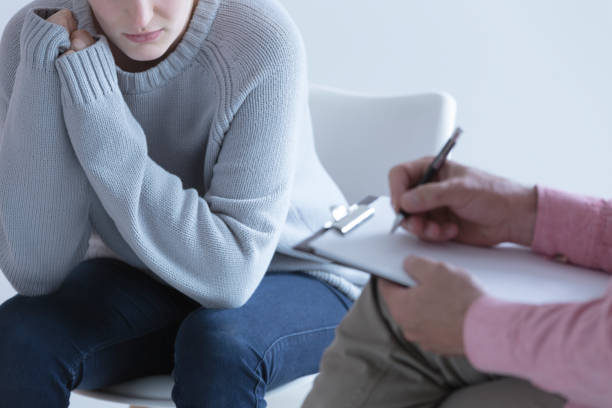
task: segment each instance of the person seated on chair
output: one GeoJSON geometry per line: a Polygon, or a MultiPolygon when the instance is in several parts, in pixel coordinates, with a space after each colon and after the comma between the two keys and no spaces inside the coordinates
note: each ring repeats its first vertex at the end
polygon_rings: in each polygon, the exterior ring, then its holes
{"type": "MultiPolygon", "coordinates": [[[[338,328],[335,340],[324,354],[317,378],[303,408],[342,407],[441,407],[448,408],[471,407],[609,407],[612,400],[612,388],[609,384],[612,372],[612,286],[604,297],[585,303],[530,305],[498,300],[483,292],[466,273],[452,266],[417,257],[405,259],[404,269],[419,285],[413,288],[406,288],[382,279],[372,279],[338,328]]],[[[528,187],[449,161],[442,169],[436,182],[415,187],[431,160],[425,158],[394,167],[389,174],[393,208],[413,214],[401,224],[422,239],[437,242],[452,240],[471,245],[491,246],[504,242],[513,242],[547,255],[562,255],[568,262],[612,273],[612,201],[578,196],[538,186],[528,187]]]]}
{"type": "Polygon", "coordinates": [[[331,343],[336,327],[368,279],[366,274],[296,258],[289,249],[328,221],[330,206],[345,200],[316,157],[308,112],[308,88],[304,47],[294,23],[275,0],[35,0],[18,13],[6,26],[0,45],[0,268],[19,294],[0,306],[0,387],[3,407],[66,407],[73,388],[98,388],[142,376],[174,373],[173,399],[178,407],[263,407],[265,390],[317,371],[322,351],[331,343]]]}

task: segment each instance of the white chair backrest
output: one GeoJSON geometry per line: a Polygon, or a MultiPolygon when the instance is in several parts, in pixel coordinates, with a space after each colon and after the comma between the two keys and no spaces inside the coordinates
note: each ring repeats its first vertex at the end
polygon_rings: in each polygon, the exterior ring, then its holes
{"type": "Polygon", "coordinates": [[[313,122],[313,128],[317,152],[325,168],[340,187],[349,202],[353,203],[370,194],[379,195],[388,195],[388,173],[392,166],[426,155],[435,155],[442,144],[451,134],[455,125],[456,104],[453,98],[447,94],[435,93],[381,97],[360,95],[315,85],[310,87],[310,106],[313,122]]]}

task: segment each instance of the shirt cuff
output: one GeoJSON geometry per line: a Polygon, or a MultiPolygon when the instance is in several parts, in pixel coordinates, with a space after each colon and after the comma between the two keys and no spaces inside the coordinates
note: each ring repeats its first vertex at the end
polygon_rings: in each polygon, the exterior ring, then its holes
{"type": "Polygon", "coordinates": [[[120,93],[117,77],[115,62],[105,37],[100,37],[94,44],[80,51],[63,56],[55,61],[62,85],[62,96],[64,100],[73,105],[86,104],[106,95],[120,93]]]}

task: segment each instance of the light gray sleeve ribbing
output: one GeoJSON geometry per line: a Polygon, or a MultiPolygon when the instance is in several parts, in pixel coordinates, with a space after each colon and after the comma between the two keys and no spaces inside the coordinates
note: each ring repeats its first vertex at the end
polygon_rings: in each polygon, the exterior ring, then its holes
{"type": "Polygon", "coordinates": [[[238,307],[248,300],[265,273],[277,245],[288,210],[294,169],[298,115],[306,99],[305,73],[300,70],[305,61],[288,54],[285,60],[273,60],[251,82],[248,91],[234,97],[242,101],[232,116],[230,128],[219,142],[223,144],[215,166],[212,184],[205,197],[200,197],[195,189],[184,189],[180,178],[166,171],[148,156],[146,136],[130,112],[118,88],[113,58],[103,37],[94,45],[80,52],[58,59],[57,66],[62,82],[64,112],[69,134],[79,160],[103,206],[130,247],[151,270],[167,283],[208,308],[238,307]]]}
{"type": "Polygon", "coordinates": [[[59,79],[54,63],[61,49],[69,47],[70,41],[64,28],[46,21],[39,15],[48,15],[44,10],[27,12],[22,28],[16,17],[6,28],[0,47],[0,268],[17,292],[27,295],[42,295],[57,289],[71,269],[84,257],[90,232],[88,213],[88,195],[93,193],[74,153],[63,120],[59,79]]]}

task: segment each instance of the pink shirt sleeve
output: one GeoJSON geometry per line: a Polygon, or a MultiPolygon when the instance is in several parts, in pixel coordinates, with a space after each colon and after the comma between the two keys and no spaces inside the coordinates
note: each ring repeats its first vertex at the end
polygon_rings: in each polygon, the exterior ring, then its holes
{"type": "Polygon", "coordinates": [[[535,251],[548,255],[562,255],[571,263],[605,271],[612,273],[612,201],[574,195],[550,189],[538,187],[538,210],[532,247],[535,251]]]}
{"type": "MultiPolygon", "coordinates": [[[[474,366],[485,371],[522,377],[529,380],[541,388],[561,395],[570,401],[568,408],[608,406],[612,400],[612,388],[609,382],[612,377],[612,285],[604,297],[590,302],[543,305],[528,305],[497,300],[486,295],[477,300],[468,311],[464,328],[466,354],[474,366]]],[[[612,202],[608,201],[576,196],[548,189],[538,188],[538,211],[533,249],[548,255],[561,255],[573,263],[612,272],[612,202]]]]}

